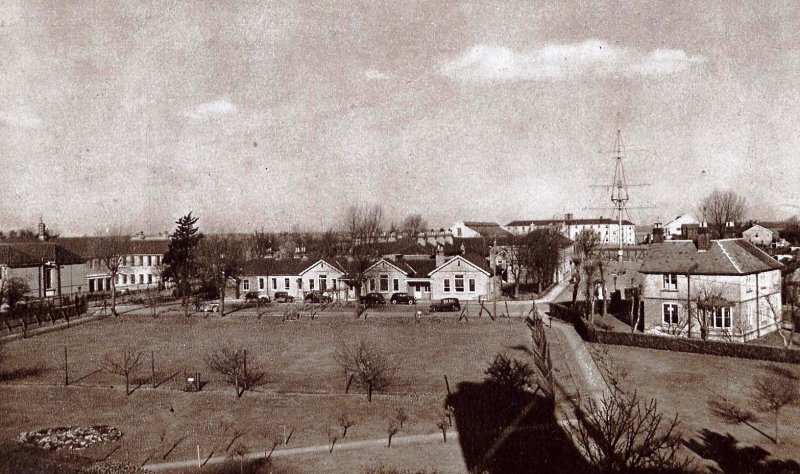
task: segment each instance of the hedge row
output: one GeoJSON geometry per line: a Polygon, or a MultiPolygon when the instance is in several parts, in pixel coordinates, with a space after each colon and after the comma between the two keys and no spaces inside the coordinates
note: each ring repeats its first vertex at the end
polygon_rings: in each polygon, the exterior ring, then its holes
{"type": "Polygon", "coordinates": [[[585,320],[568,308],[560,305],[552,305],[551,307],[560,319],[570,320],[579,334],[585,341],[614,345],[620,345],[652,349],[733,357],[747,359],[800,364],[800,351],[777,347],[720,341],[705,341],[698,339],[692,339],[636,333],[605,331],[600,331],[590,327],[585,320]]]}

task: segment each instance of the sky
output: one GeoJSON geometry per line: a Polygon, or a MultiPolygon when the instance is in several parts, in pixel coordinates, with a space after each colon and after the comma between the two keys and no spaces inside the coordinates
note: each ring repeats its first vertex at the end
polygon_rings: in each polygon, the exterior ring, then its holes
{"type": "Polygon", "coordinates": [[[0,229],[33,227],[40,218],[64,235],[92,234],[109,228],[151,232],[171,230],[177,217],[192,211],[207,232],[335,228],[349,205],[381,203],[389,220],[420,212],[436,228],[461,220],[508,221],[559,216],[567,212],[586,217],[612,214],[606,190],[595,185],[610,184],[614,166],[610,152],[618,129],[625,143],[628,181],[645,185],[630,188],[630,217],[638,223],[664,222],[694,207],[713,188],[733,188],[749,200],[752,218],[779,218],[800,214],[800,137],[800,2],[514,2],[245,2],[51,2],[5,0],[0,11],[0,229]]]}

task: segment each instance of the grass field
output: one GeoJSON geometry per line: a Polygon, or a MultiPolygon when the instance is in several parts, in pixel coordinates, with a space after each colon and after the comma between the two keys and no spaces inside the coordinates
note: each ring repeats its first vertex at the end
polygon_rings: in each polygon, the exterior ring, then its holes
{"type": "MultiPolygon", "coordinates": [[[[5,370],[38,368],[25,377],[0,384],[5,415],[0,422],[0,436],[7,440],[23,432],[52,426],[106,424],[117,426],[125,434],[118,448],[103,446],[87,449],[86,455],[137,464],[194,458],[199,444],[203,456],[224,454],[232,439],[251,450],[263,449],[277,435],[294,430],[288,447],[327,444],[327,427],[337,427],[336,414],[344,409],[356,414],[359,422],[348,431],[348,440],[384,437],[387,424],[396,407],[402,407],[411,415],[400,434],[434,433],[446,393],[445,374],[454,390],[458,382],[477,382],[484,378],[483,372],[497,352],[515,353],[515,348],[528,343],[529,334],[520,319],[471,318],[468,323],[459,323],[454,316],[424,318],[418,325],[406,312],[397,317],[377,315],[367,320],[329,316],[282,323],[281,318],[239,314],[221,317],[215,314],[186,318],[178,314],[165,314],[158,318],[129,314],[9,343],[5,347],[5,370]],[[333,358],[340,345],[364,339],[381,346],[396,365],[396,382],[387,394],[377,394],[370,405],[363,393],[344,394],[345,377],[333,358]],[[233,389],[205,368],[204,355],[224,343],[247,347],[250,366],[258,365],[267,372],[267,384],[236,399],[233,389]],[[145,351],[148,359],[139,374],[148,382],[126,397],[123,377],[96,370],[105,356],[130,345],[145,351]],[[200,393],[184,393],[184,374],[199,372],[208,383],[200,393]],[[158,380],[177,374],[154,389],[150,387],[150,350],[154,355],[158,380]],[[63,350],[67,346],[71,384],[64,387],[63,350]]],[[[451,455],[432,457],[430,469],[448,472],[464,469],[451,455]]],[[[330,465],[328,459],[313,464],[330,465]]]]}
{"type": "MultiPolygon", "coordinates": [[[[749,397],[753,380],[769,373],[768,367],[771,363],[725,357],[654,350],[622,346],[604,346],[594,344],[595,354],[607,351],[607,355],[619,368],[618,373],[626,374],[623,383],[626,387],[636,389],[643,399],[656,399],[661,410],[671,416],[677,413],[681,420],[681,431],[689,438],[700,442],[717,455],[723,456],[730,461],[741,457],[742,462],[752,461],[758,457],[748,446],[762,447],[775,458],[800,460],[800,407],[785,408],[781,413],[781,443],[777,445],[754,429],[745,425],[728,425],[715,417],[708,402],[715,398],[724,397],[740,406],[755,410],[754,402],[749,397]]],[[[765,413],[754,426],[769,435],[773,434],[773,417],[765,413]]],[[[784,364],[777,364],[793,371],[800,376],[800,367],[784,364]]],[[[740,465],[744,472],[750,472],[740,465]]]]}

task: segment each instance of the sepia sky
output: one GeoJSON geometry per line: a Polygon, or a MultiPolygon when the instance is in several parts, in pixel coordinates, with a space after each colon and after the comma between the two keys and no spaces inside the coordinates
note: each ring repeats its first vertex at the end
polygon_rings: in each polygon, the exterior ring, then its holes
{"type": "Polygon", "coordinates": [[[630,211],[637,224],[665,220],[689,209],[713,187],[732,187],[748,198],[758,218],[784,217],[800,213],[800,168],[800,2],[625,2],[484,2],[258,2],[50,2],[6,0],[0,8],[0,230],[35,225],[39,216],[63,234],[74,235],[121,227],[148,232],[172,230],[174,219],[192,209],[206,230],[321,228],[333,227],[350,204],[380,202],[392,219],[417,211],[438,227],[460,220],[492,220],[504,224],[513,219],[546,218],[572,211],[576,216],[610,215],[610,211],[587,209],[608,204],[603,190],[589,185],[609,183],[614,167],[609,154],[617,127],[621,127],[628,153],[628,180],[651,185],[631,189],[632,205],[656,207],[630,211]]]}

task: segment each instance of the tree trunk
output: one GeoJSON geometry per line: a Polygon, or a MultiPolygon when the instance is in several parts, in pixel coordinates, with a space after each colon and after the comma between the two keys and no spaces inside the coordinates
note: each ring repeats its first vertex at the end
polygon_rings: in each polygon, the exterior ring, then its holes
{"type": "Polygon", "coordinates": [[[775,424],[775,443],[779,445],[779,411],[775,410],[774,422],[775,424]]]}
{"type": "Polygon", "coordinates": [[[129,374],[125,374],[126,395],[126,396],[130,395],[129,384],[129,374]]]}
{"type": "Polygon", "coordinates": [[[116,275],[112,273],[111,280],[111,312],[114,317],[118,316],[116,309],[116,275]]]}
{"type": "Polygon", "coordinates": [[[390,432],[388,439],[388,446],[386,447],[391,448],[391,444],[393,435],[390,432]]]}
{"type": "Polygon", "coordinates": [[[371,383],[369,384],[368,385],[368,402],[371,403],[372,399],[372,392],[373,388],[371,383]]]}
{"type": "Polygon", "coordinates": [[[444,444],[445,443],[447,443],[446,429],[442,429],[443,437],[444,444]]]}

